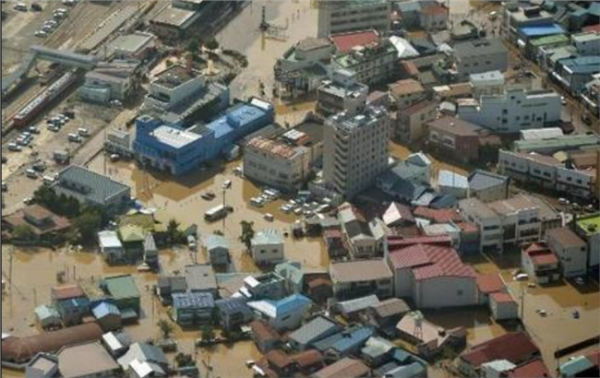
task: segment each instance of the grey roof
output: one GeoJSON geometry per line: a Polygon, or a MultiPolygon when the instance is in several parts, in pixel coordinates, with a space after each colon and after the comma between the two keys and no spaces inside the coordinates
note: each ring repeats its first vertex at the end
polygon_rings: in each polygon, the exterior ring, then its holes
{"type": "Polygon", "coordinates": [[[218,308],[220,312],[229,315],[238,313],[242,313],[246,315],[252,315],[252,309],[247,305],[246,301],[242,298],[238,298],[230,297],[231,298],[220,299],[215,302],[215,304],[218,308]]]}
{"type": "Polygon", "coordinates": [[[173,307],[177,309],[200,308],[211,308],[215,306],[213,295],[209,293],[176,293],[172,295],[173,301],[173,307]]]}
{"type": "Polygon", "coordinates": [[[403,314],[409,312],[411,309],[404,300],[397,298],[391,298],[384,301],[378,303],[370,307],[375,311],[375,313],[379,316],[383,318],[403,314]]]}
{"type": "Polygon", "coordinates": [[[334,333],[341,331],[342,327],[334,321],[324,316],[318,316],[298,329],[289,336],[289,339],[301,344],[307,345],[308,344],[317,341],[334,333]]]}
{"type": "Polygon", "coordinates": [[[155,240],[152,234],[149,232],[148,234],[147,232],[144,242],[144,251],[156,251],[157,249],[156,245],[155,240]]]}
{"type": "Polygon", "coordinates": [[[98,204],[102,204],[109,200],[126,192],[130,191],[130,187],[105,176],[76,165],[72,165],[59,172],[59,179],[53,187],[57,192],[76,198],[81,201],[86,199],[98,204]]]}
{"type": "Polygon", "coordinates": [[[373,306],[379,303],[379,298],[375,295],[370,295],[368,296],[350,300],[343,302],[339,302],[337,306],[341,312],[345,314],[349,314],[355,312],[360,311],[373,306]]]}
{"type": "Polygon", "coordinates": [[[501,39],[502,38],[490,38],[484,39],[471,40],[455,44],[454,48],[456,57],[463,59],[483,55],[504,53],[508,52],[501,39]]]}
{"type": "Polygon", "coordinates": [[[163,365],[168,365],[168,360],[166,356],[161,349],[155,346],[149,344],[143,343],[134,343],[129,349],[125,355],[118,359],[118,362],[121,366],[123,370],[127,370],[132,361],[136,359],[140,361],[145,361],[157,363],[163,365]]]}
{"type": "Polygon", "coordinates": [[[275,272],[284,278],[291,281],[295,284],[302,284],[304,277],[304,273],[302,269],[301,264],[297,262],[285,262],[275,266],[275,272]]]}
{"type": "Polygon", "coordinates": [[[163,288],[170,287],[172,292],[183,292],[187,291],[187,282],[185,277],[179,276],[172,277],[160,277],[158,280],[158,287],[163,288]]]}
{"type": "Polygon", "coordinates": [[[404,366],[400,366],[395,369],[388,371],[384,376],[384,378],[410,378],[421,377],[426,374],[426,370],[425,366],[418,362],[414,362],[404,366]]]}
{"type": "Polygon", "coordinates": [[[220,235],[210,234],[212,235],[209,235],[204,238],[204,242],[206,249],[210,251],[211,250],[216,248],[220,248],[229,249],[229,243],[228,243],[226,238],[220,235]]]}
{"type": "Polygon", "coordinates": [[[189,291],[212,291],[218,288],[215,274],[213,269],[211,265],[207,264],[200,264],[196,265],[189,265],[185,267],[185,275],[189,291]]]}
{"type": "Polygon", "coordinates": [[[508,177],[478,169],[469,175],[469,188],[476,191],[483,190],[500,185],[507,185],[508,177]]]}

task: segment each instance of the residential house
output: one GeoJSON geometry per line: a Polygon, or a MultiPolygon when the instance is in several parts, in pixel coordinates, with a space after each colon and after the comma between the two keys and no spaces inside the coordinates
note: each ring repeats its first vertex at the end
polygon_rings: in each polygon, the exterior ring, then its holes
{"type": "Polygon", "coordinates": [[[438,153],[442,156],[469,162],[478,160],[480,152],[480,139],[487,134],[481,127],[461,119],[446,116],[428,123],[428,134],[427,141],[434,152],[438,153]]]}
{"type": "Polygon", "coordinates": [[[396,202],[392,202],[387,209],[383,215],[382,218],[386,226],[391,228],[398,227],[404,227],[411,226],[415,225],[415,219],[411,211],[410,207],[400,203],[396,202]]]}
{"type": "Polygon", "coordinates": [[[252,333],[252,338],[258,349],[264,354],[275,348],[281,341],[281,337],[274,328],[270,326],[265,322],[260,320],[256,320],[252,322],[251,321],[250,325],[252,333]]]}
{"type": "Polygon", "coordinates": [[[523,248],[521,256],[521,265],[523,269],[528,275],[530,279],[536,281],[541,284],[551,283],[559,280],[560,278],[561,271],[558,257],[551,251],[547,244],[541,242],[539,243],[534,243],[525,248],[523,248]]]}
{"type": "Polygon", "coordinates": [[[224,237],[219,235],[212,234],[207,236],[203,238],[204,243],[203,243],[211,265],[216,266],[224,266],[228,265],[230,261],[229,248],[229,244],[224,237]]]}
{"type": "Polygon", "coordinates": [[[81,323],[83,318],[89,314],[90,308],[90,302],[89,300],[79,285],[62,285],[51,289],[52,304],[55,306],[59,313],[65,326],[69,326],[81,323]]]}
{"type": "Polygon", "coordinates": [[[407,303],[403,300],[398,298],[391,298],[373,305],[369,307],[365,315],[368,323],[373,326],[384,332],[389,329],[394,327],[401,318],[411,310],[407,303]]]}
{"type": "Polygon", "coordinates": [[[189,292],[187,293],[180,293],[172,294],[173,302],[172,316],[174,321],[180,325],[186,327],[201,324],[206,324],[210,325],[213,323],[215,312],[215,304],[213,296],[211,293],[203,292],[189,292]]]}
{"type": "Polygon", "coordinates": [[[358,353],[362,348],[366,342],[374,333],[374,329],[362,326],[355,326],[332,335],[315,343],[313,347],[323,353],[326,359],[331,360],[337,360],[358,353]]]}
{"type": "Polygon", "coordinates": [[[433,358],[438,355],[447,347],[458,347],[466,345],[466,329],[460,328],[440,331],[440,327],[426,320],[420,311],[414,311],[405,315],[396,326],[401,338],[411,344],[416,348],[418,355],[428,359],[433,358]]]}
{"type": "Polygon", "coordinates": [[[103,279],[100,284],[101,288],[113,299],[115,304],[121,312],[124,321],[139,319],[141,308],[141,296],[137,286],[132,276],[130,275],[120,275],[118,276],[111,276],[103,279]]]}
{"type": "MultiPolygon", "coordinates": [[[[35,204],[28,206],[13,213],[2,217],[2,221],[3,229],[8,230],[15,230],[18,226],[27,227],[31,230],[33,234],[31,238],[36,239],[48,237],[64,232],[70,228],[71,224],[68,219],[54,214],[40,205],[35,204]]],[[[26,241],[31,242],[31,240],[26,241]]]]}
{"type": "Polygon", "coordinates": [[[393,274],[386,262],[382,259],[374,260],[360,260],[332,263],[330,266],[330,275],[332,280],[334,293],[338,299],[350,299],[359,297],[368,294],[375,294],[380,298],[384,299],[393,296],[393,274]]]}
{"type": "Polygon", "coordinates": [[[275,266],[275,272],[286,280],[286,288],[287,292],[292,293],[302,293],[304,285],[304,274],[301,263],[297,262],[285,262],[275,266]]]}
{"type": "Polygon", "coordinates": [[[168,375],[162,367],[155,363],[146,361],[141,361],[136,359],[131,362],[127,371],[126,372],[130,378],[165,377],[168,375]]]}
{"type": "Polygon", "coordinates": [[[373,294],[365,296],[344,301],[337,302],[332,310],[334,310],[340,314],[349,321],[356,321],[360,320],[361,316],[369,310],[373,306],[380,302],[377,296],[373,294]]]}
{"type": "Polygon", "coordinates": [[[108,352],[104,348],[100,343],[95,342],[88,343],[70,346],[64,348],[57,354],[58,360],[58,365],[61,377],[66,378],[111,378],[116,376],[120,370],[119,366],[108,352]]]}
{"type": "Polygon", "coordinates": [[[312,306],[312,302],[307,298],[299,294],[294,294],[290,296],[276,301],[267,299],[263,300],[248,302],[248,306],[254,310],[255,314],[255,318],[265,320],[271,326],[277,330],[295,329],[299,326],[312,306]]]}
{"type": "Polygon", "coordinates": [[[186,281],[188,291],[194,293],[208,293],[215,297],[218,293],[218,285],[213,267],[209,264],[198,264],[186,266],[184,274],[186,281]]]}
{"type": "Polygon", "coordinates": [[[299,373],[304,375],[309,376],[316,372],[324,367],[324,357],[319,351],[310,349],[305,351],[290,355],[291,358],[296,365],[297,369],[299,373]]]}
{"type": "Polygon", "coordinates": [[[55,306],[49,305],[41,305],[36,307],[34,311],[37,320],[40,325],[43,329],[47,329],[57,327],[61,327],[62,323],[61,316],[55,306]]]}
{"type": "Polygon", "coordinates": [[[271,265],[283,262],[284,258],[284,244],[283,237],[277,230],[271,229],[267,229],[262,231],[257,232],[251,242],[251,247],[252,257],[256,264],[261,265],[271,265]]]}
{"type": "Polygon", "coordinates": [[[564,227],[550,230],[546,233],[546,241],[548,246],[554,253],[558,257],[563,277],[567,278],[571,278],[585,275],[587,271],[588,245],[574,232],[568,228],[564,227]]]}
{"type": "Polygon", "coordinates": [[[315,302],[320,304],[325,303],[328,299],[333,297],[333,285],[331,281],[328,277],[316,277],[311,279],[307,279],[307,296],[315,302]]]}
{"type": "Polygon", "coordinates": [[[169,363],[167,357],[159,347],[145,343],[138,343],[133,344],[125,354],[117,360],[123,371],[128,372],[131,368],[135,371],[140,364],[144,362],[153,365],[153,370],[157,370],[163,374],[168,370],[169,363]]]}
{"type": "Polygon", "coordinates": [[[312,375],[311,378],[366,378],[371,376],[371,369],[360,361],[346,357],[320,370],[312,375]]]}
{"type": "Polygon", "coordinates": [[[284,298],[287,294],[286,284],[286,280],[278,274],[274,272],[271,272],[256,276],[248,276],[243,281],[243,286],[239,291],[244,297],[250,300],[269,299],[276,300],[284,298]]]}
{"type": "Polygon", "coordinates": [[[396,244],[394,240],[388,240],[388,260],[394,271],[394,286],[395,296],[403,298],[411,298],[417,308],[438,308],[475,305],[477,300],[476,289],[476,273],[469,265],[463,263],[455,249],[450,247],[438,246],[426,244],[417,244],[407,247],[396,244]]]}
{"type": "Polygon", "coordinates": [[[459,357],[458,367],[461,373],[468,376],[476,376],[482,365],[488,362],[499,360],[506,360],[516,365],[526,362],[540,356],[540,352],[538,348],[527,334],[522,332],[511,332],[471,347],[459,357]]]}
{"type": "Polygon", "coordinates": [[[334,334],[339,332],[343,329],[342,326],[332,319],[322,315],[318,315],[306,323],[291,334],[289,336],[289,343],[292,348],[299,351],[304,351],[311,347],[317,342],[334,334]]]}
{"type": "Polygon", "coordinates": [[[40,353],[35,356],[25,367],[25,377],[38,378],[52,378],[58,375],[58,358],[52,355],[48,354],[40,353]]]}
{"type": "Polygon", "coordinates": [[[128,349],[132,343],[131,339],[128,334],[123,331],[121,332],[113,332],[105,333],[102,337],[101,341],[104,346],[111,355],[116,358],[122,356],[128,349]]]}
{"type": "Polygon", "coordinates": [[[294,362],[283,350],[275,349],[270,351],[265,355],[265,359],[257,364],[265,373],[268,376],[275,376],[279,377],[284,376],[291,376],[295,369],[294,362]]]}
{"type": "Polygon", "coordinates": [[[396,108],[400,111],[410,107],[426,99],[427,95],[425,89],[419,81],[412,79],[404,79],[388,85],[388,89],[391,96],[395,101],[396,108]]]}
{"type": "Polygon", "coordinates": [[[179,293],[184,293],[188,290],[186,278],[183,276],[160,276],[156,288],[156,294],[161,300],[162,304],[170,304],[172,301],[172,294],[179,293]]]}
{"type": "Polygon", "coordinates": [[[419,14],[420,18],[420,24],[421,28],[427,31],[431,32],[446,29],[449,17],[449,9],[444,5],[437,3],[434,4],[422,6],[421,11],[419,14]]]}
{"type": "MultiPolygon", "coordinates": [[[[537,358],[530,361],[517,366],[509,371],[507,377],[510,378],[520,378],[535,377],[544,378],[552,376],[548,369],[544,363],[541,358],[537,358]]],[[[598,372],[598,370],[595,371],[598,372]]]]}
{"type": "Polygon", "coordinates": [[[214,302],[217,309],[217,318],[219,319],[219,323],[222,329],[227,330],[231,330],[239,328],[243,325],[249,323],[253,318],[253,312],[244,299],[231,297],[217,300],[214,302]]]}
{"type": "Polygon", "coordinates": [[[367,341],[365,345],[361,350],[361,355],[362,359],[368,366],[373,367],[381,366],[384,363],[391,358],[392,351],[396,348],[395,345],[386,339],[376,336],[371,336],[367,341]]]}
{"type": "Polygon", "coordinates": [[[430,100],[424,100],[397,112],[394,134],[396,139],[405,143],[412,143],[421,140],[425,135],[425,125],[434,120],[437,115],[437,103],[430,100]]]}
{"type": "Polygon", "coordinates": [[[64,195],[68,198],[74,198],[82,205],[102,207],[106,214],[111,215],[121,212],[127,209],[131,199],[131,188],[106,176],[94,172],[82,167],[72,165],[59,172],[58,178],[51,186],[52,190],[58,195],[64,195]]]}
{"type": "Polygon", "coordinates": [[[491,294],[501,292],[506,292],[506,287],[500,275],[496,273],[490,273],[488,274],[477,274],[476,281],[478,294],[478,304],[489,304],[489,298],[491,294]]]}
{"type": "Polygon", "coordinates": [[[358,211],[358,210],[348,203],[345,203],[338,208],[338,216],[348,243],[352,255],[356,258],[369,258],[376,257],[380,251],[380,246],[373,233],[369,223],[365,219],[358,211]]]}
{"type": "Polygon", "coordinates": [[[482,202],[487,203],[507,199],[509,192],[509,177],[478,169],[469,174],[468,180],[469,182],[469,197],[477,198],[482,202]]]}
{"type": "Polygon", "coordinates": [[[152,233],[148,232],[145,237],[143,245],[143,254],[144,262],[152,269],[157,269],[159,264],[159,253],[158,249],[156,245],[155,239],[152,233]]]}
{"type": "Polygon", "coordinates": [[[468,178],[455,172],[447,170],[442,169],[438,171],[438,175],[437,186],[439,193],[452,196],[458,199],[466,198],[469,193],[469,185],[468,178]]]}
{"type": "Polygon", "coordinates": [[[121,313],[117,307],[117,306],[109,302],[102,302],[92,308],[92,312],[97,322],[102,328],[106,332],[114,331],[120,329],[122,325],[122,320],[121,313]]]}
{"type": "Polygon", "coordinates": [[[123,260],[124,256],[124,249],[122,244],[118,236],[117,232],[113,231],[100,231],[98,235],[100,251],[106,260],[110,263],[118,262],[123,260]]]}
{"type": "Polygon", "coordinates": [[[398,163],[377,177],[376,184],[377,188],[397,201],[409,204],[417,200],[422,196],[430,191],[431,169],[431,162],[424,154],[420,153],[411,155],[407,160],[398,163]],[[425,159],[415,163],[413,158],[420,154],[425,159]]]}
{"type": "Polygon", "coordinates": [[[489,295],[489,302],[492,315],[493,319],[497,321],[504,320],[513,320],[519,318],[518,309],[518,304],[509,293],[505,292],[496,292],[489,295]]]}
{"type": "Polygon", "coordinates": [[[350,253],[346,247],[344,233],[339,229],[329,229],[323,231],[323,239],[326,246],[329,257],[333,259],[342,257],[346,256],[350,253]]]}

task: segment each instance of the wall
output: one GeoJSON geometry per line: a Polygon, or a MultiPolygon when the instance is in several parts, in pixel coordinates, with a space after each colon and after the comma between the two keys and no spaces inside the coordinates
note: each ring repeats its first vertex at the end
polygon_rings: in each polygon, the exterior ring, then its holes
{"type": "Polygon", "coordinates": [[[477,301],[477,295],[475,278],[447,277],[439,277],[415,282],[413,298],[417,308],[437,308],[476,305],[477,301]]]}

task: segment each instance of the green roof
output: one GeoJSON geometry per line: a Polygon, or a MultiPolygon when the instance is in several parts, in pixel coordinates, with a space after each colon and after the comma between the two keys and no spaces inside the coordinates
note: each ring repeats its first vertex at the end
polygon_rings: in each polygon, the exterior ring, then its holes
{"type": "Polygon", "coordinates": [[[131,224],[129,224],[119,228],[119,233],[121,237],[122,242],[141,242],[145,241],[147,231],[143,228],[139,226],[131,224]]]}
{"type": "Polygon", "coordinates": [[[121,217],[119,222],[119,226],[122,227],[128,225],[135,225],[141,227],[147,231],[154,232],[155,223],[153,215],[149,214],[137,213],[129,214],[121,217]]]}
{"type": "Polygon", "coordinates": [[[103,285],[108,293],[116,300],[134,298],[140,298],[140,293],[134,280],[131,275],[122,275],[118,276],[108,277],[103,280],[103,285]]]}
{"type": "Polygon", "coordinates": [[[600,144],[598,137],[591,135],[583,134],[585,135],[569,135],[557,138],[549,139],[523,140],[519,140],[515,142],[515,149],[518,151],[534,151],[538,149],[551,148],[556,148],[560,149],[569,148],[573,148],[600,144]]]}
{"type": "Polygon", "coordinates": [[[534,39],[530,42],[532,46],[536,46],[537,47],[550,44],[563,43],[567,44],[569,43],[569,39],[570,38],[565,35],[561,34],[556,34],[558,35],[553,35],[534,39]]]}
{"type": "Polygon", "coordinates": [[[582,218],[577,221],[577,225],[585,232],[589,235],[599,233],[600,231],[600,214],[596,214],[586,218],[582,218]]]}

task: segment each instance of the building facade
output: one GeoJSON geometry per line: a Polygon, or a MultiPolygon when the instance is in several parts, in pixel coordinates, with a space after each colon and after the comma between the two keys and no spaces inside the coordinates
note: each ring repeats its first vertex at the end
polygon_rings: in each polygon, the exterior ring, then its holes
{"type": "Polygon", "coordinates": [[[350,114],[355,114],[366,106],[369,89],[366,85],[359,83],[356,79],[355,73],[347,70],[336,70],[331,75],[331,80],[324,80],[317,90],[317,111],[323,115],[328,116],[345,111],[350,114]]]}
{"type": "Polygon", "coordinates": [[[470,40],[458,43],[454,47],[454,58],[455,68],[458,75],[459,79],[468,79],[470,74],[474,74],[492,71],[496,71],[505,72],[508,68],[508,51],[500,38],[492,38],[488,39],[484,39],[470,40]]]}
{"type": "Polygon", "coordinates": [[[320,37],[328,37],[333,34],[336,34],[371,29],[375,29],[382,32],[388,31],[390,27],[391,3],[384,0],[376,0],[368,1],[352,0],[343,2],[318,1],[318,26],[317,35],[320,37]]]}

